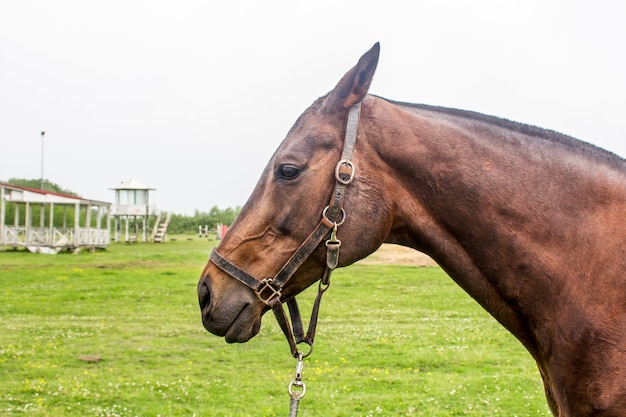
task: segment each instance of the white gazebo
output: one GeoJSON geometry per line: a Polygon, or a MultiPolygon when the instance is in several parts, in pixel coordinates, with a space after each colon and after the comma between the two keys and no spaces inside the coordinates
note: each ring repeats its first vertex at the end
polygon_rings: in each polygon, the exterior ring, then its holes
{"type": "Polygon", "coordinates": [[[0,183],[0,248],[10,247],[15,248],[24,247],[32,252],[53,254],[65,249],[72,250],[106,248],[110,243],[110,203],[86,199],[81,197],[49,191],[0,183]]]}
{"type": "Polygon", "coordinates": [[[115,191],[115,205],[113,213],[115,224],[115,241],[120,242],[120,233],[121,223],[124,222],[125,226],[125,241],[131,243],[137,241],[137,237],[139,230],[139,225],[141,222],[142,242],[148,242],[148,218],[157,214],[155,206],[150,204],[150,191],[156,190],[143,184],[132,178],[115,188],[111,189],[115,191]]]}

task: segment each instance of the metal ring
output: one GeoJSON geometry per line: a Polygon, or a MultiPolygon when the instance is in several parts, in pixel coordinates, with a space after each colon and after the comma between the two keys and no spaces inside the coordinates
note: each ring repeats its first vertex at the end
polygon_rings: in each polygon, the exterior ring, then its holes
{"type": "MultiPolygon", "coordinates": [[[[308,352],[304,353],[303,353],[298,350],[297,353],[297,354],[302,356],[302,358],[306,358],[306,357],[310,356],[313,350],[313,346],[312,343],[306,340],[304,340],[300,342],[296,345],[305,344],[309,347],[308,352]]],[[[299,356],[296,356],[296,358],[299,358],[299,356]]]]}
{"type": "Polygon", "coordinates": [[[330,219],[326,216],[327,211],[329,208],[329,206],[325,206],[327,207],[323,210],[322,217],[329,221],[329,222],[334,224],[336,226],[340,226],[345,222],[346,216],[345,212],[343,208],[341,210],[341,216],[342,214],[341,221],[339,222],[335,222],[330,219]]]}
{"type": "Polygon", "coordinates": [[[289,395],[293,398],[297,399],[301,399],[305,395],[306,391],[306,387],[305,383],[301,381],[296,381],[294,380],[290,382],[288,389],[289,395]],[[301,392],[297,392],[293,390],[294,385],[295,386],[299,388],[303,388],[301,392]]]}
{"type": "Polygon", "coordinates": [[[349,185],[353,180],[354,179],[356,170],[354,165],[350,160],[342,159],[337,164],[335,170],[335,174],[336,180],[340,183],[344,185],[349,185]],[[349,178],[345,180],[340,177],[340,170],[342,166],[343,165],[348,165],[351,171],[350,174],[349,178]]]}

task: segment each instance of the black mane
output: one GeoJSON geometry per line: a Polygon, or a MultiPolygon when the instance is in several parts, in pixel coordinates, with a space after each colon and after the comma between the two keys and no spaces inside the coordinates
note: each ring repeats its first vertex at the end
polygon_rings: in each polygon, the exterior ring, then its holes
{"type": "Polygon", "coordinates": [[[581,153],[587,156],[607,162],[615,167],[625,169],[626,160],[618,155],[614,153],[589,143],[565,134],[531,125],[525,124],[494,116],[484,114],[472,111],[421,104],[410,103],[394,101],[379,97],[384,100],[396,105],[440,113],[462,118],[478,121],[523,134],[528,136],[540,138],[563,146],[581,153]]]}

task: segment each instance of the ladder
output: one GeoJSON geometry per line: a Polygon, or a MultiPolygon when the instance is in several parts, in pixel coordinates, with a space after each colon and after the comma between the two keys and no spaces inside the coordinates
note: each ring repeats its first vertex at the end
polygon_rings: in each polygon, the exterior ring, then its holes
{"type": "Polygon", "coordinates": [[[161,222],[161,214],[159,213],[153,229],[153,233],[152,240],[155,243],[160,243],[164,241],[167,231],[168,226],[171,218],[171,213],[167,213],[165,220],[161,222]]]}

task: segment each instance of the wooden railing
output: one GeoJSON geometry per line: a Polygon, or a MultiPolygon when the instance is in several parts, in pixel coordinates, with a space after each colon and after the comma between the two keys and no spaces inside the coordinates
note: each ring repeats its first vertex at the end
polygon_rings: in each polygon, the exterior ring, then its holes
{"type": "Polygon", "coordinates": [[[86,228],[50,228],[32,227],[28,229],[22,226],[4,226],[2,236],[0,236],[0,246],[10,247],[45,246],[55,248],[106,247],[110,245],[111,238],[110,231],[106,229],[86,228]]]}

